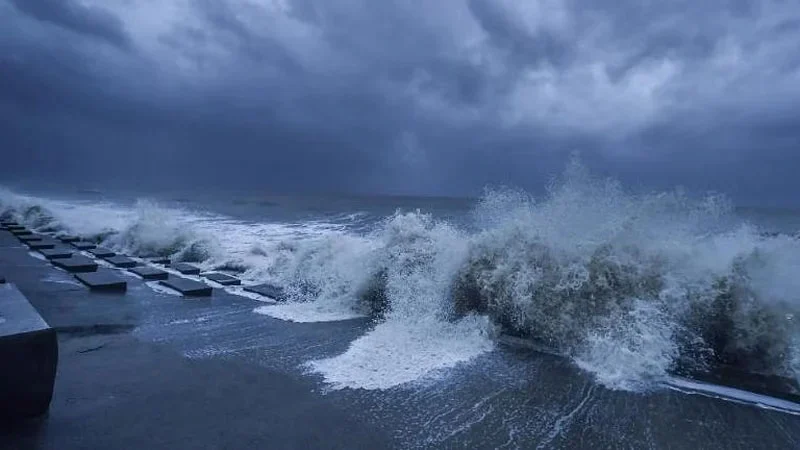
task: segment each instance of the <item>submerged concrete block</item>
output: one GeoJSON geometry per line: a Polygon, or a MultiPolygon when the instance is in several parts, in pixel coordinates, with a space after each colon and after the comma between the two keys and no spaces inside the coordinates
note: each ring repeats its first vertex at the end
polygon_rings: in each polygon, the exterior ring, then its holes
{"type": "Polygon", "coordinates": [[[160,281],[160,284],[175,290],[186,296],[212,296],[212,288],[204,283],[188,279],[175,276],[171,276],[166,280],[160,281]]]}
{"type": "Polygon", "coordinates": [[[3,220],[1,221],[0,222],[0,226],[8,228],[9,227],[19,226],[19,225],[16,221],[10,220],[3,220]]]}
{"type": "Polygon", "coordinates": [[[56,259],[52,260],[52,264],[71,273],[78,273],[95,272],[98,267],[97,263],[92,259],[79,255],[73,255],[72,257],[64,259],[56,259]]]}
{"type": "Polygon", "coordinates": [[[23,225],[18,224],[14,224],[12,225],[8,225],[4,227],[9,231],[15,231],[24,230],[27,228],[23,225]]]}
{"type": "Polygon", "coordinates": [[[59,240],[64,243],[69,243],[78,242],[81,240],[80,237],[71,235],[63,235],[58,237],[59,240]]]}
{"type": "Polygon", "coordinates": [[[96,257],[103,258],[107,258],[111,257],[116,256],[115,252],[109,249],[102,247],[95,247],[86,251],[96,257]]]}
{"type": "Polygon", "coordinates": [[[122,268],[130,268],[138,266],[139,264],[138,262],[132,259],[122,255],[116,255],[110,257],[102,258],[106,261],[117,267],[122,268]]]}
{"type": "Polygon", "coordinates": [[[75,274],[75,278],[87,286],[92,290],[124,292],[127,288],[127,282],[119,277],[110,270],[100,270],[95,272],[75,274]]]}
{"type": "Polygon", "coordinates": [[[6,280],[4,276],[2,275],[0,275],[0,284],[5,284],[6,282],[6,280]]]}
{"type": "Polygon", "coordinates": [[[18,236],[31,235],[34,233],[33,232],[27,229],[23,228],[21,229],[17,229],[9,230],[13,235],[18,236]]]}
{"type": "Polygon", "coordinates": [[[59,243],[53,240],[47,239],[42,240],[29,242],[27,244],[30,249],[35,250],[52,249],[56,247],[59,243]]]}
{"type": "Polygon", "coordinates": [[[96,244],[90,242],[84,241],[77,241],[71,243],[72,246],[79,250],[87,250],[92,249],[96,247],[96,244]]]}
{"type": "Polygon", "coordinates": [[[205,273],[201,275],[208,279],[220,284],[224,286],[240,285],[242,280],[223,273],[211,272],[213,273],[205,273]]]}
{"type": "Polygon", "coordinates": [[[267,283],[253,286],[245,286],[244,289],[246,291],[256,293],[260,295],[272,298],[278,301],[285,301],[287,298],[283,288],[267,283]]]}
{"type": "Polygon", "coordinates": [[[169,265],[171,262],[170,258],[166,257],[154,257],[156,258],[151,258],[147,260],[152,264],[169,265]]]}
{"type": "Polygon", "coordinates": [[[176,270],[182,274],[187,275],[199,275],[201,270],[197,267],[191,264],[185,263],[176,263],[169,266],[173,269],[176,270]]]}
{"type": "Polygon", "coordinates": [[[0,360],[3,366],[0,375],[0,417],[13,420],[34,417],[44,414],[49,408],[52,397],[58,359],[58,345],[55,331],[47,324],[19,290],[12,284],[1,284],[0,289],[0,360]]]}
{"type": "Polygon", "coordinates": [[[169,275],[168,273],[162,270],[153,267],[147,266],[141,266],[130,269],[130,272],[135,274],[141,277],[145,280],[151,281],[152,280],[164,280],[168,279],[169,275]]]}
{"type": "Polygon", "coordinates": [[[50,249],[43,249],[39,252],[47,259],[63,259],[72,257],[73,253],[72,249],[61,247],[50,249]]]}

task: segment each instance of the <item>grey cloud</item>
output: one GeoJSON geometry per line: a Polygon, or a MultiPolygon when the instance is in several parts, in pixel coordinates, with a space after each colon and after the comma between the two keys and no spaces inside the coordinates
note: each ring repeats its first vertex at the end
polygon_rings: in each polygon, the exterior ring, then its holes
{"type": "Polygon", "coordinates": [[[42,21],[46,21],[79,33],[103,39],[120,48],[129,48],[130,41],[119,18],[105,10],[95,7],[88,7],[71,0],[10,0],[19,10],[30,16],[42,21]]]}
{"type": "Polygon", "coordinates": [[[567,64],[572,56],[574,43],[570,43],[566,37],[547,29],[531,30],[526,28],[514,17],[513,13],[503,8],[502,4],[488,0],[468,0],[470,10],[482,27],[488,34],[493,44],[498,48],[509,53],[513,62],[523,65],[535,65],[545,64],[560,66],[567,64]]]}
{"type": "MultiPolygon", "coordinates": [[[[268,63],[283,70],[297,71],[299,68],[297,63],[286,49],[264,36],[258,36],[242,22],[227,3],[211,0],[194,0],[192,4],[194,8],[203,19],[207,25],[206,29],[212,33],[211,39],[216,39],[232,47],[236,51],[258,62],[268,63]]],[[[249,5],[257,13],[258,8],[254,5],[249,5]]]]}

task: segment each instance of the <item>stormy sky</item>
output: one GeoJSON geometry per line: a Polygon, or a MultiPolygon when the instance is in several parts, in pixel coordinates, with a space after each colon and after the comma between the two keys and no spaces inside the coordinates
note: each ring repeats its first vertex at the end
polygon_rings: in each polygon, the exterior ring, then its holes
{"type": "Polygon", "coordinates": [[[83,185],[125,183],[154,187],[173,184],[295,192],[368,192],[453,195],[476,194],[487,183],[538,189],[576,150],[592,169],[635,186],[670,187],[724,191],[743,203],[800,203],[800,3],[788,0],[439,0],[0,0],[0,182],[42,180],[83,185]]]}

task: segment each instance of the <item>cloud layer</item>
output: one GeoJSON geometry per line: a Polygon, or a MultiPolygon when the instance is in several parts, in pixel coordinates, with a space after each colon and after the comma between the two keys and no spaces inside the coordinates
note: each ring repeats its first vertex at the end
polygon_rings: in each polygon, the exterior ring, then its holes
{"type": "Polygon", "coordinates": [[[724,190],[747,200],[786,198],[800,187],[794,173],[800,166],[800,3],[775,0],[674,0],[669,2],[548,0],[339,1],[297,0],[0,0],[0,131],[8,149],[3,177],[53,175],[100,180],[123,169],[156,183],[185,182],[192,173],[221,184],[284,190],[321,190],[455,194],[474,193],[487,183],[536,187],[576,149],[598,170],[644,185],[686,184],[694,188],[724,190]]]}

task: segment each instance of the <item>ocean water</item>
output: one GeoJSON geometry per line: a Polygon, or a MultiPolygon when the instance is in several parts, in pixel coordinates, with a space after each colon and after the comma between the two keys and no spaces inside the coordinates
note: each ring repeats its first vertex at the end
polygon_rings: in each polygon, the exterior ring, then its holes
{"type": "Polygon", "coordinates": [[[290,297],[286,303],[257,306],[252,312],[294,322],[338,321],[367,315],[375,324],[339,356],[306,362],[305,369],[321,374],[332,388],[386,389],[423,379],[447,376],[447,371],[494,349],[498,335],[513,335],[565,356],[609,389],[640,391],[657,388],[670,375],[712,373],[720,367],[796,381],[800,378],[800,239],[800,211],[734,207],[723,195],[693,196],[680,190],[636,194],[613,180],[596,177],[575,162],[538,197],[516,190],[489,190],[479,199],[385,197],[226,195],[210,193],[150,194],[92,191],[24,192],[0,189],[0,212],[38,230],[77,234],[133,256],[166,256],[199,264],[203,269],[229,271],[250,284],[267,282],[283,287],[290,297]]]}

